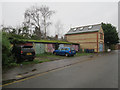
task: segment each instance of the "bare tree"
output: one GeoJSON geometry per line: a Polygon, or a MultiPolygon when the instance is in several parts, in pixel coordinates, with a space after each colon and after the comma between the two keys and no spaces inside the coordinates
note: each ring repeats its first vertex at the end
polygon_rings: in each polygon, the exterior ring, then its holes
{"type": "Polygon", "coordinates": [[[29,32],[31,30],[34,25],[35,32],[34,30],[34,34],[36,35],[41,39],[43,35],[45,39],[46,37],[46,31],[48,26],[52,24],[50,23],[52,22],[48,21],[54,12],[55,11],[50,10],[49,7],[45,6],[42,5],[41,7],[33,6],[25,11],[24,18],[25,16],[25,22],[24,23],[25,27],[29,27],[29,32]],[[42,29],[43,27],[44,31],[44,35],[41,34],[43,34],[42,29]]]}
{"type": "Polygon", "coordinates": [[[24,21],[25,25],[25,27],[29,27],[30,31],[31,29],[31,27],[34,26],[35,28],[34,34],[35,33],[41,40],[41,27],[40,22],[41,24],[40,20],[41,16],[40,7],[34,6],[30,7],[32,8],[26,10],[24,15],[25,19],[25,23],[24,21]]]}
{"type": "Polygon", "coordinates": [[[14,28],[11,26],[3,26],[2,29],[3,32],[12,33],[13,34],[17,34],[17,32],[16,28],[14,28]]]}
{"type": "Polygon", "coordinates": [[[46,36],[47,32],[46,34],[47,30],[47,27],[52,24],[50,21],[48,21],[50,18],[55,12],[56,11],[50,10],[50,8],[46,6],[42,6],[41,5],[40,10],[42,17],[42,24],[45,32],[44,35],[44,39],[46,39],[47,34],[46,36]]]}
{"type": "Polygon", "coordinates": [[[57,21],[55,25],[55,30],[56,28],[55,32],[56,36],[57,34],[59,38],[60,37],[62,36],[64,32],[63,31],[63,24],[59,21],[57,21]]]}

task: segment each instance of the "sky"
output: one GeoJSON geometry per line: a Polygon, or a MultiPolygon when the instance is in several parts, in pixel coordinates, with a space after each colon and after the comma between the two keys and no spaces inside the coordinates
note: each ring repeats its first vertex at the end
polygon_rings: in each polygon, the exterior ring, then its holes
{"type": "Polygon", "coordinates": [[[29,8],[34,5],[39,6],[43,5],[47,5],[50,9],[55,11],[55,13],[51,18],[52,24],[48,29],[47,31],[50,36],[53,35],[55,35],[55,27],[54,27],[57,21],[60,21],[63,25],[63,29],[62,31],[65,35],[70,28],[80,26],[92,25],[96,24],[100,24],[102,22],[106,23],[110,23],[116,27],[118,31],[118,3],[116,2],[2,2],[2,22],[0,22],[6,26],[11,26],[15,27],[21,25],[24,20],[24,14],[25,10],[29,8]]]}

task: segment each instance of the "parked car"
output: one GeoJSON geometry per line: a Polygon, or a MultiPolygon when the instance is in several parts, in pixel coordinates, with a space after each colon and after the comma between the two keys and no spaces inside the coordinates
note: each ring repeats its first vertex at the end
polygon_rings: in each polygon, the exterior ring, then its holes
{"type": "Polygon", "coordinates": [[[53,54],[58,55],[73,56],[76,54],[76,50],[75,52],[74,48],[66,47],[60,47],[60,49],[59,47],[57,51],[56,49],[53,53],[53,54]]]}
{"type": "Polygon", "coordinates": [[[35,57],[35,49],[34,51],[33,46],[19,45],[17,45],[13,47],[12,52],[14,54],[16,62],[21,62],[25,60],[33,61],[35,57]]]}

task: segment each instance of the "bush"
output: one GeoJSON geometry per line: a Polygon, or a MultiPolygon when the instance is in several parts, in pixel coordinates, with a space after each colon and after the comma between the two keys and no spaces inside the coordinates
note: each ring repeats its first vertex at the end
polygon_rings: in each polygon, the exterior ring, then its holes
{"type": "Polygon", "coordinates": [[[111,45],[110,48],[111,50],[115,50],[115,45],[111,45]]]}
{"type": "Polygon", "coordinates": [[[10,46],[11,45],[10,42],[5,34],[1,34],[3,35],[2,38],[2,66],[8,65],[6,66],[10,65],[8,64],[11,63],[13,61],[13,57],[11,53],[10,46]]]}

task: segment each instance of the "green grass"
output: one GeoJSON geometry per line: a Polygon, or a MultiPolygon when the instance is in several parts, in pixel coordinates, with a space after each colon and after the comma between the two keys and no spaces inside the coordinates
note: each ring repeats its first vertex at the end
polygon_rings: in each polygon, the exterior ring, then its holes
{"type": "Polygon", "coordinates": [[[93,53],[77,53],[76,57],[77,56],[83,56],[95,54],[93,53]]]}
{"type": "Polygon", "coordinates": [[[54,54],[50,53],[45,53],[41,54],[36,54],[36,57],[40,57],[51,56],[56,56],[54,54]]]}
{"type": "Polygon", "coordinates": [[[37,64],[41,63],[46,62],[57,60],[59,60],[67,58],[72,58],[76,57],[81,56],[91,55],[95,53],[77,53],[74,57],[70,56],[72,57],[61,56],[57,55],[53,55],[52,53],[45,53],[43,54],[37,54],[35,59],[32,61],[26,61],[19,63],[10,63],[9,66],[5,67],[6,68],[14,67],[19,66],[22,64],[23,65],[33,64],[37,64]]]}
{"type": "MultiPolygon", "coordinates": [[[[42,54],[37,54],[36,57],[42,59],[43,59],[47,58],[51,60],[51,61],[56,60],[68,58],[68,57],[65,56],[55,55],[51,53],[46,53],[42,54]]],[[[83,56],[95,54],[93,53],[78,53],[73,57],[83,56]]],[[[73,58],[71,57],[73,56],[69,57],[69,58],[73,58]]]]}
{"type": "Polygon", "coordinates": [[[4,70],[8,70],[10,68],[20,66],[22,64],[23,65],[36,64],[42,63],[45,62],[52,61],[48,59],[44,59],[40,61],[41,60],[35,59],[32,61],[26,61],[19,63],[10,63],[9,66],[7,66],[3,67],[4,70]]]}
{"type": "Polygon", "coordinates": [[[37,59],[32,60],[34,61],[26,61],[19,63],[11,63],[10,62],[9,67],[20,66],[22,63],[22,65],[35,64],[46,62],[50,61],[52,60],[47,59],[41,60],[41,61],[37,59]]]}
{"type": "Polygon", "coordinates": [[[40,61],[41,60],[35,59],[33,61],[29,61],[21,62],[20,64],[26,65],[29,64],[36,64],[46,62],[51,61],[48,59],[44,59],[40,61]]]}
{"type": "Polygon", "coordinates": [[[36,57],[40,58],[38,57],[42,58],[46,58],[51,57],[56,58],[60,57],[58,58],[61,58],[65,56],[55,55],[52,53],[44,53],[42,54],[36,54],[36,57]]]}
{"type": "MultiPolygon", "coordinates": [[[[65,56],[63,56],[55,55],[51,53],[45,53],[43,54],[38,54],[36,55],[37,59],[32,60],[34,61],[26,61],[21,63],[19,63],[24,65],[31,64],[36,64],[41,63],[55,60],[57,58],[58,61],[58,57],[60,59],[68,58],[65,56]],[[41,60],[38,59],[39,57],[41,60]],[[52,60],[52,59],[53,59],[54,60],[52,60]]],[[[94,53],[76,53],[78,54],[74,57],[79,56],[92,55],[94,53]]],[[[13,65],[14,65],[14,64],[13,63],[13,65]]]]}

